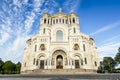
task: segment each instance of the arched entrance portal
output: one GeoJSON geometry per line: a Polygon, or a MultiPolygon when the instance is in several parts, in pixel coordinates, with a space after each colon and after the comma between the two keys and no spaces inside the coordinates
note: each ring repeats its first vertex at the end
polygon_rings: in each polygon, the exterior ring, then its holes
{"type": "Polygon", "coordinates": [[[63,57],[60,55],[59,54],[56,58],[56,68],[59,69],[63,69],[63,57]]]}
{"type": "Polygon", "coordinates": [[[52,66],[56,69],[64,69],[65,67],[65,63],[67,59],[66,53],[62,50],[56,50],[52,55],[52,66]]]}

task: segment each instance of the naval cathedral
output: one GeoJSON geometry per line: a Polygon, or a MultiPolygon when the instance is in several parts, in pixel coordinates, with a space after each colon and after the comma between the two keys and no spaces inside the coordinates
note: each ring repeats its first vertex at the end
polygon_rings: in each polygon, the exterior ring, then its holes
{"type": "Polygon", "coordinates": [[[39,33],[33,36],[26,41],[26,46],[24,50],[24,54],[23,56],[22,63],[21,72],[24,72],[38,70],[54,70],[58,69],[62,70],[63,69],[72,70],[76,69],[93,70],[97,70],[100,64],[99,63],[99,58],[97,52],[97,50],[94,39],[87,35],[81,32],[80,33],[80,28],[79,19],[77,15],[73,12],[69,13],[71,14],[66,14],[61,11],[61,9],[60,8],[59,12],[53,15],[51,15],[47,13],[43,14],[40,19],[40,26],[39,33]]]}

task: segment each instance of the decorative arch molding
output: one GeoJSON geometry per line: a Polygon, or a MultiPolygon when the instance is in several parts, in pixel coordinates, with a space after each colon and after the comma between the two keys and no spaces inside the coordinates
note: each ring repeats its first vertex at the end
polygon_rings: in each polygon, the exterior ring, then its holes
{"type": "Polygon", "coordinates": [[[68,52],[67,49],[66,49],[62,47],[56,47],[58,48],[54,48],[51,53],[51,55],[53,55],[55,51],[60,50],[64,51],[66,54],[66,56],[68,52]]]}
{"type": "Polygon", "coordinates": [[[83,59],[83,57],[80,53],[76,53],[72,55],[72,56],[76,57],[74,56],[79,56],[79,58],[83,59]]]}
{"type": "Polygon", "coordinates": [[[46,54],[45,53],[41,53],[37,55],[37,59],[39,59],[41,57],[45,57],[46,59],[46,54]]]}
{"type": "Polygon", "coordinates": [[[65,30],[64,28],[56,28],[56,30],[55,28],[53,32],[55,32],[55,33],[59,30],[61,30],[63,33],[64,35],[65,33],[64,34],[65,30]]]}

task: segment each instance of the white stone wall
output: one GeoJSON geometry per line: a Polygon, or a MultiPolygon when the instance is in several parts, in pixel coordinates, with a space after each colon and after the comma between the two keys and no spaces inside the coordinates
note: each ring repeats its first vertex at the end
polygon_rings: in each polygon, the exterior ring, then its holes
{"type": "Polygon", "coordinates": [[[87,35],[84,34],[80,32],[80,26],[78,18],[76,14],[72,13],[69,15],[67,15],[62,13],[58,13],[52,16],[51,16],[48,14],[43,14],[43,15],[40,20],[40,28],[39,33],[30,38],[26,43],[27,43],[24,52],[22,63],[21,71],[30,70],[39,69],[40,67],[40,60],[44,60],[44,69],[56,69],[56,66],[54,65],[52,65],[52,61],[54,54],[55,51],[60,50],[64,51],[66,53],[64,54],[63,55],[63,63],[64,61],[63,69],[75,69],[75,60],[79,60],[79,68],[82,69],[88,69],[97,70],[100,64],[99,65],[99,60],[96,47],[94,40],[87,35]],[[56,33],[59,29],[60,30],[63,32],[63,40],[59,42],[60,41],[56,41],[56,33]],[[41,43],[45,45],[45,49],[44,51],[40,50],[41,43]],[[74,50],[74,45],[77,44],[79,45],[79,49],[78,50],[74,50]],[[67,65],[65,65],[65,59],[67,59],[67,65]],[[83,43],[85,46],[85,51],[84,51],[83,47],[83,43]],[[85,57],[87,61],[86,65],[85,63],[85,57]],[[95,67],[95,61],[97,65],[95,67]],[[82,62],[83,60],[83,65],[81,64],[82,62]],[[37,59],[38,61],[38,66],[37,63],[37,59]],[[74,18],[75,20],[72,19],[74,18]],[[35,48],[36,45],[36,50],[35,48]],[[61,18],[61,22],[60,20],[61,18]]]}

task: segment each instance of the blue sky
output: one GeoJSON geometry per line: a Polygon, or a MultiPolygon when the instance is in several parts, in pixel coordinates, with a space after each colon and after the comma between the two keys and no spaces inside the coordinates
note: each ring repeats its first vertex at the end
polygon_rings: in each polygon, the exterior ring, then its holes
{"type": "Polygon", "coordinates": [[[41,15],[47,11],[52,15],[53,14],[57,12],[59,8],[62,8],[62,12],[68,14],[72,11],[73,11],[78,15],[79,19],[80,27],[80,31],[84,33],[89,35],[95,39],[96,43],[96,44],[100,58],[101,61],[104,56],[110,56],[114,57],[117,52],[118,47],[120,47],[120,0],[0,0],[0,58],[5,61],[7,60],[11,60],[15,62],[21,61],[22,59],[23,51],[24,53],[25,42],[28,38],[37,33],[38,33],[39,29],[39,20],[41,15]]]}

